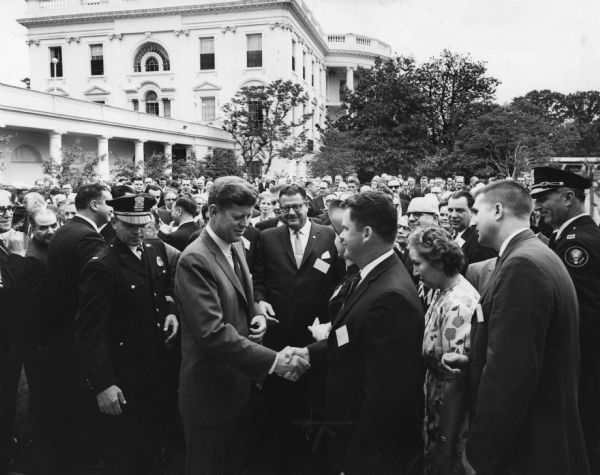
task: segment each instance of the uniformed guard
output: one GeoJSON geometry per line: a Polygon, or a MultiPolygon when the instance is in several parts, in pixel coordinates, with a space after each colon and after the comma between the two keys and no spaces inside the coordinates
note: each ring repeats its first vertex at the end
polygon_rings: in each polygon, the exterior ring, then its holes
{"type": "Polygon", "coordinates": [[[558,254],[565,265],[573,281],[577,292],[580,315],[580,354],[581,361],[580,410],[590,465],[592,473],[600,473],[600,353],[597,348],[600,338],[600,230],[592,218],[584,211],[585,190],[591,188],[591,180],[568,171],[546,167],[534,168],[534,183],[532,187],[531,194],[544,221],[555,229],[548,245],[558,254]]]}
{"type": "Polygon", "coordinates": [[[82,271],[79,297],[80,307],[75,323],[76,341],[81,360],[83,381],[95,396],[102,421],[105,460],[111,472],[117,474],[155,474],[159,468],[159,442],[164,433],[167,416],[171,414],[176,400],[166,365],[167,345],[175,338],[178,329],[169,270],[164,245],[142,241],[142,227],[153,219],[150,210],[155,203],[154,198],[142,195],[120,197],[106,203],[114,209],[116,235],[110,245],[90,260],[82,271]]]}

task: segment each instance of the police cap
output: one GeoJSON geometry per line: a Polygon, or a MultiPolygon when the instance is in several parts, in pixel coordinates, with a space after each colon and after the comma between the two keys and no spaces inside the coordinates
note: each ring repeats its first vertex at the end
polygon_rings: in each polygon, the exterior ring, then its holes
{"type": "Polygon", "coordinates": [[[543,193],[564,187],[582,191],[591,187],[591,180],[580,175],[568,171],[550,167],[536,167],[534,170],[534,182],[531,191],[531,196],[535,198],[543,193]]]}
{"type": "Polygon", "coordinates": [[[150,210],[156,203],[155,198],[148,195],[140,195],[124,196],[111,200],[109,200],[105,203],[113,208],[115,217],[119,220],[129,224],[138,225],[144,225],[153,221],[153,218],[150,210]]]}

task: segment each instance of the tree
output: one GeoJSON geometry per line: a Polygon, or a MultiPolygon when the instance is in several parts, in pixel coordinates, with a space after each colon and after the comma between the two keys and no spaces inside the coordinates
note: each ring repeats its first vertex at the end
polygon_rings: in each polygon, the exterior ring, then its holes
{"type": "Polygon", "coordinates": [[[311,176],[323,176],[327,175],[334,176],[339,174],[345,176],[350,173],[354,173],[354,163],[356,159],[355,152],[351,147],[351,141],[350,132],[340,131],[331,126],[326,128],[322,136],[322,144],[320,149],[310,161],[308,165],[311,176]]]}
{"type": "Polygon", "coordinates": [[[513,99],[512,104],[522,110],[528,110],[532,105],[538,108],[544,118],[550,123],[557,126],[564,124],[568,114],[566,101],[566,97],[564,94],[545,89],[547,90],[534,90],[529,92],[524,96],[518,97],[513,99]]]}
{"type": "Polygon", "coordinates": [[[106,158],[95,152],[85,152],[79,139],[76,139],[72,146],[62,147],[62,159],[59,164],[54,161],[55,157],[44,157],[42,163],[43,173],[48,177],[57,181],[61,184],[67,183],[72,185],[75,190],[83,184],[96,182],[100,179],[97,173],[97,167],[100,160],[106,158]]]}
{"type": "Polygon", "coordinates": [[[502,106],[469,122],[462,130],[456,142],[455,153],[457,165],[467,168],[471,173],[480,174],[485,174],[490,172],[503,173],[509,176],[516,176],[519,172],[529,170],[537,162],[543,162],[553,154],[551,143],[554,128],[538,113],[528,113],[514,106],[502,106]]]}
{"type": "Polygon", "coordinates": [[[420,90],[425,94],[427,106],[426,111],[427,125],[432,143],[437,148],[441,147],[451,150],[459,132],[470,120],[493,109],[495,91],[500,81],[487,75],[487,69],[484,62],[475,62],[467,55],[454,54],[445,49],[438,58],[433,58],[416,69],[416,75],[420,90]]]}
{"type": "Polygon", "coordinates": [[[431,147],[427,133],[424,96],[419,89],[415,76],[416,68],[413,58],[396,57],[384,60],[377,57],[374,67],[370,70],[359,70],[360,79],[354,91],[347,91],[344,104],[347,114],[339,119],[334,125],[339,131],[348,132],[348,145],[353,151],[355,157],[354,166],[361,180],[368,180],[375,174],[383,172],[394,173],[413,168],[416,163],[426,155],[431,147]]]}
{"type": "Polygon", "coordinates": [[[237,162],[237,158],[234,150],[215,148],[212,155],[207,155],[203,167],[203,174],[212,178],[216,178],[224,176],[241,176],[241,172],[240,167],[237,162]]]}
{"type": "Polygon", "coordinates": [[[9,142],[10,142],[11,136],[6,134],[0,134],[0,171],[4,170],[6,167],[6,158],[8,146],[9,142]]]}
{"type": "Polygon", "coordinates": [[[249,171],[251,161],[261,160],[264,174],[268,171],[274,158],[294,158],[298,153],[303,154],[306,148],[306,134],[304,127],[312,114],[301,114],[295,119],[293,111],[298,108],[302,108],[308,103],[309,99],[300,85],[290,81],[276,80],[267,85],[253,86],[245,86],[240,89],[229,103],[223,106],[224,117],[223,124],[223,129],[231,133],[234,139],[241,148],[241,153],[244,163],[244,171],[249,171]]]}

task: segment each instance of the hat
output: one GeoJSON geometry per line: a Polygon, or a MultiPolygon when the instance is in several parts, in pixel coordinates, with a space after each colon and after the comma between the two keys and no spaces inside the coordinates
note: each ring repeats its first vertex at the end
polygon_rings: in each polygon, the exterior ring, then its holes
{"type": "Polygon", "coordinates": [[[531,191],[531,196],[535,198],[543,193],[563,187],[571,188],[582,192],[591,187],[591,180],[569,171],[548,167],[536,167],[534,170],[534,182],[531,191]]]}
{"type": "Polygon", "coordinates": [[[108,200],[106,203],[113,208],[115,217],[119,220],[129,224],[138,225],[144,225],[154,220],[150,211],[152,207],[156,204],[155,198],[148,195],[134,195],[132,196],[124,196],[112,200],[108,200]]]}
{"type": "Polygon", "coordinates": [[[418,212],[422,213],[437,214],[439,213],[439,206],[434,203],[433,200],[425,197],[414,197],[410,202],[406,214],[414,213],[418,212]]]}

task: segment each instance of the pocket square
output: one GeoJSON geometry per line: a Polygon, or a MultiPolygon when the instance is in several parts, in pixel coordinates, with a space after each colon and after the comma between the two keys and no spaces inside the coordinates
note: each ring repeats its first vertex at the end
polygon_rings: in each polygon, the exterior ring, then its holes
{"type": "Polygon", "coordinates": [[[329,259],[331,257],[329,251],[325,251],[321,256],[321,259],[329,259]]]}

